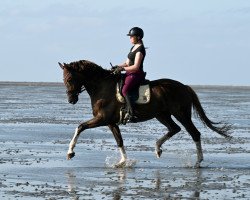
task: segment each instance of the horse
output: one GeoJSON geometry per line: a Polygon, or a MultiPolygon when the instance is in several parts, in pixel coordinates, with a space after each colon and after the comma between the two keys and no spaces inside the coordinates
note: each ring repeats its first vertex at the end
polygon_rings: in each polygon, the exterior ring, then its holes
{"type": "MultiPolygon", "coordinates": [[[[80,124],[76,129],[72,139],[69,144],[69,148],[67,154],[67,159],[72,159],[75,155],[74,149],[81,132],[87,129],[103,126],[108,126],[113,134],[120,152],[121,158],[119,162],[114,166],[119,167],[126,165],[127,156],[123,142],[123,139],[119,127],[120,115],[120,111],[124,104],[118,101],[116,97],[117,82],[121,79],[121,75],[117,74],[113,74],[111,69],[105,69],[91,61],[85,60],[79,60],[68,64],[64,63],[58,63],[63,70],[63,80],[66,87],[66,91],[69,103],[73,104],[77,103],[79,94],[84,90],[90,95],[93,114],[93,118],[80,124]]],[[[179,121],[191,136],[196,146],[197,160],[195,166],[200,168],[200,164],[203,160],[203,153],[201,144],[200,133],[193,123],[191,118],[193,109],[201,121],[209,128],[213,131],[227,138],[230,138],[229,131],[231,127],[229,124],[221,122],[213,122],[207,117],[196,93],[190,86],[183,84],[175,80],[167,79],[157,79],[149,82],[151,97],[149,104],[138,104],[134,106],[135,113],[137,117],[137,122],[141,122],[155,118],[167,128],[167,133],[156,141],[155,148],[156,157],[160,158],[162,152],[162,145],[181,130],[180,126],[172,119],[172,115],[179,121]]]]}

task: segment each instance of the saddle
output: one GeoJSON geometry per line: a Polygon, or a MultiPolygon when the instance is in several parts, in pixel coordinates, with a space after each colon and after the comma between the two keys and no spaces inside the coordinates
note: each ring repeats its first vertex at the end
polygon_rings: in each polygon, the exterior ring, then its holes
{"type": "MultiPolygon", "coordinates": [[[[149,103],[150,99],[150,87],[149,85],[150,81],[148,80],[144,80],[140,86],[138,87],[140,88],[136,88],[129,92],[130,98],[137,104],[145,104],[149,103]]],[[[119,102],[124,103],[125,103],[125,100],[122,94],[122,89],[124,82],[125,76],[123,75],[119,81],[118,80],[116,91],[116,97],[119,102]]]]}

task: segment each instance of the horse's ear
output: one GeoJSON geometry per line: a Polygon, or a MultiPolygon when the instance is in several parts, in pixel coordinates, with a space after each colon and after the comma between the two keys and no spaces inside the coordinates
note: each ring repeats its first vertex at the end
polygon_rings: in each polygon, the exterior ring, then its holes
{"type": "Polygon", "coordinates": [[[59,62],[58,61],[59,66],[63,69],[64,69],[64,65],[59,62]]]}

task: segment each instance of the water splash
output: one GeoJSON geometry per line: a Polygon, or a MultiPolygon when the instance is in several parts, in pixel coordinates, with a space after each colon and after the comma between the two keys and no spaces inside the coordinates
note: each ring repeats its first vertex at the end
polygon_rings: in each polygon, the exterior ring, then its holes
{"type": "MultiPolygon", "coordinates": [[[[107,156],[105,160],[106,166],[110,168],[117,168],[117,166],[116,166],[119,162],[120,161],[120,157],[117,155],[113,155],[111,156],[107,156]]],[[[136,165],[137,161],[136,159],[127,158],[127,159],[124,165],[123,165],[118,168],[132,168],[136,165]]]]}
{"type": "Polygon", "coordinates": [[[187,150],[181,153],[183,154],[180,154],[180,159],[183,166],[183,167],[192,168],[194,165],[192,157],[192,152],[191,150],[187,150]]]}

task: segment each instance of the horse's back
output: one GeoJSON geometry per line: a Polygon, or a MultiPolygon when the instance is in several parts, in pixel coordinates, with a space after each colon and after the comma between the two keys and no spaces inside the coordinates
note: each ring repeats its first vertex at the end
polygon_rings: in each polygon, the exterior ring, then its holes
{"type": "Polygon", "coordinates": [[[163,97],[164,99],[168,101],[172,101],[172,103],[177,102],[181,102],[185,104],[188,103],[190,103],[191,99],[191,95],[188,88],[190,87],[178,81],[170,79],[159,79],[157,80],[150,81],[150,86],[152,94],[152,96],[156,96],[159,98],[163,97]]]}
{"type": "Polygon", "coordinates": [[[159,79],[155,80],[150,81],[150,83],[149,83],[151,87],[155,87],[159,86],[170,87],[185,88],[187,88],[185,87],[187,86],[182,83],[178,81],[171,79],[159,79]]]}

